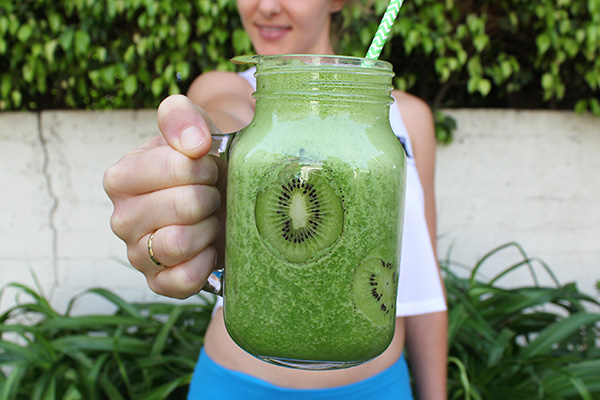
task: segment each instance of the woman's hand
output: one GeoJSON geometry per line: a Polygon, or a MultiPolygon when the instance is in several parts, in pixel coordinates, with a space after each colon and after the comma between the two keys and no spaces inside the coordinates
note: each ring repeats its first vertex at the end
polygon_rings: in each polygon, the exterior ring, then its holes
{"type": "Polygon", "coordinates": [[[221,223],[223,216],[216,216],[223,200],[217,186],[225,184],[225,163],[209,154],[211,146],[211,132],[216,129],[204,111],[185,96],[175,95],[164,100],[158,108],[158,125],[162,135],[155,137],[125,156],[104,173],[104,189],[115,206],[111,219],[111,226],[116,235],[126,243],[128,258],[132,265],[144,274],[151,289],[158,294],[178,298],[185,298],[199,292],[216,265],[218,254],[222,252],[221,223]],[[148,239],[153,233],[152,248],[155,259],[168,267],[157,265],[149,256],[148,239]]]}

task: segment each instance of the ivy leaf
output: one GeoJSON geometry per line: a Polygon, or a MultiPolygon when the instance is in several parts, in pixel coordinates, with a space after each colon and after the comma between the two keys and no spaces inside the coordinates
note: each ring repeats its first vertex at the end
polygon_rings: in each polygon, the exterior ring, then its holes
{"type": "Polygon", "coordinates": [[[47,41],[44,45],[44,50],[45,56],[49,63],[53,63],[54,61],[54,56],[55,50],[59,42],[55,39],[47,41]]]}
{"type": "Polygon", "coordinates": [[[469,14],[466,19],[468,28],[472,35],[476,35],[481,33],[485,31],[485,22],[483,17],[478,16],[475,14],[469,14]]]}
{"type": "Polygon", "coordinates": [[[242,54],[250,51],[252,45],[248,35],[243,29],[236,29],[233,33],[233,44],[236,54],[242,54]]]}
{"type": "Polygon", "coordinates": [[[198,5],[199,9],[202,14],[207,14],[210,12],[211,6],[211,1],[209,0],[199,0],[198,5]]]}
{"type": "Polygon", "coordinates": [[[190,72],[190,70],[189,63],[183,61],[179,61],[181,62],[176,63],[175,67],[176,71],[176,75],[178,76],[178,80],[184,80],[188,79],[190,72]]]}
{"type": "Polygon", "coordinates": [[[551,73],[546,72],[542,76],[541,81],[541,85],[544,90],[548,91],[552,89],[554,85],[554,78],[551,73]]]}
{"type": "Polygon", "coordinates": [[[596,98],[590,98],[589,101],[589,105],[590,109],[595,116],[600,116],[600,101],[596,98]]]}
{"type": "Polygon", "coordinates": [[[13,90],[11,94],[11,99],[15,108],[17,108],[21,106],[22,99],[22,95],[20,91],[18,90],[13,90]]]}
{"type": "Polygon", "coordinates": [[[505,79],[509,78],[513,71],[511,62],[507,60],[505,60],[500,63],[500,69],[502,73],[502,77],[505,81],[505,79]]]}
{"type": "Polygon", "coordinates": [[[575,105],[574,110],[575,113],[580,115],[585,113],[588,109],[588,101],[584,99],[580,99],[582,100],[578,100],[575,105]]]}
{"type": "Polygon", "coordinates": [[[6,73],[2,75],[2,76],[0,88],[0,94],[2,99],[7,98],[12,88],[12,84],[13,80],[10,74],[6,73]]]}
{"type": "Polygon", "coordinates": [[[585,81],[588,83],[589,87],[593,89],[594,90],[598,89],[598,87],[600,83],[600,78],[595,71],[591,70],[593,71],[588,71],[584,76],[585,81]]]}
{"type": "Polygon", "coordinates": [[[175,82],[174,84],[174,82],[169,85],[169,95],[178,94],[182,93],[179,87],[175,82]]]}
{"type": "Polygon", "coordinates": [[[156,97],[157,97],[162,93],[163,89],[163,82],[162,78],[158,77],[153,80],[151,84],[151,88],[152,94],[156,97]]]}
{"type": "Polygon", "coordinates": [[[478,89],[479,81],[482,79],[478,76],[471,76],[468,81],[467,84],[467,90],[469,93],[473,93],[478,89]]]}
{"type": "Polygon", "coordinates": [[[437,58],[434,63],[435,69],[439,75],[442,82],[444,82],[448,80],[451,74],[451,71],[447,64],[447,58],[437,58]]]}
{"type": "Polygon", "coordinates": [[[539,35],[536,39],[536,43],[538,50],[538,54],[542,55],[546,53],[550,47],[551,45],[551,39],[550,35],[546,32],[544,33],[539,35]]]}
{"type": "Polygon", "coordinates": [[[432,39],[428,36],[424,36],[422,40],[422,47],[425,54],[429,55],[433,52],[434,48],[434,44],[432,39]]]}
{"type": "Polygon", "coordinates": [[[9,22],[8,17],[5,15],[0,15],[0,35],[4,35],[7,30],[8,30],[9,22]]]}
{"type": "Polygon", "coordinates": [[[473,44],[477,51],[481,52],[485,49],[489,42],[489,37],[485,34],[480,34],[475,36],[473,40],[473,44]]]}
{"type": "Polygon", "coordinates": [[[75,53],[79,55],[86,55],[90,46],[91,40],[90,36],[87,32],[82,30],[78,30],[75,34],[75,53]]]}
{"type": "Polygon", "coordinates": [[[124,62],[130,64],[134,64],[135,56],[136,54],[136,50],[135,45],[131,44],[127,49],[124,54],[123,57],[124,62]]]}
{"type": "Polygon", "coordinates": [[[50,28],[53,33],[57,33],[60,29],[63,23],[63,21],[61,15],[55,12],[53,12],[48,15],[48,21],[50,28]]]}
{"type": "Polygon", "coordinates": [[[65,51],[65,52],[69,53],[71,49],[74,37],[74,32],[73,28],[66,28],[62,33],[59,38],[59,42],[61,46],[65,51]]]}
{"type": "Polygon", "coordinates": [[[134,75],[131,75],[127,76],[123,83],[123,89],[126,94],[130,96],[134,94],[137,89],[137,77],[134,75]]]}
{"type": "Polygon", "coordinates": [[[28,62],[23,65],[22,71],[22,75],[25,82],[30,83],[33,81],[34,73],[34,69],[32,65],[28,62]]]}
{"type": "Polygon", "coordinates": [[[31,38],[33,31],[32,27],[28,24],[23,24],[19,29],[17,33],[17,37],[20,42],[24,43],[28,41],[31,38]]]}
{"type": "Polygon", "coordinates": [[[590,0],[586,3],[588,3],[588,9],[591,15],[592,14],[600,13],[600,0],[590,0]]]}
{"type": "Polygon", "coordinates": [[[178,18],[176,26],[176,41],[179,46],[182,46],[186,44],[190,36],[191,28],[190,24],[185,16],[181,15],[178,18]]]}
{"type": "Polygon", "coordinates": [[[574,39],[567,37],[563,39],[563,46],[566,52],[570,58],[573,58],[579,53],[580,47],[579,43],[574,39]]]}
{"type": "Polygon", "coordinates": [[[101,46],[97,48],[96,47],[95,54],[96,58],[100,63],[104,63],[106,59],[107,55],[107,50],[105,47],[101,46]]]}
{"type": "Polygon", "coordinates": [[[480,79],[477,85],[477,89],[482,96],[486,97],[490,92],[492,88],[492,84],[491,84],[490,80],[483,78],[481,79],[480,79]]]}

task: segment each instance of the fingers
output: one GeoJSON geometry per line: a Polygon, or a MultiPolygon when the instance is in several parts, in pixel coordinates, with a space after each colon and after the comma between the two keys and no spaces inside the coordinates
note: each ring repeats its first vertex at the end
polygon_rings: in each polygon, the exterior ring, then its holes
{"type": "Polygon", "coordinates": [[[219,173],[215,157],[207,156],[197,159],[192,159],[174,150],[168,145],[153,147],[147,143],[135,152],[122,159],[116,164],[107,169],[104,175],[104,189],[111,198],[120,195],[134,195],[152,192],[159,189],[192,184],[201,184],[214,185],[218,178],[219,173]]]}
{"type": "Polygon", "coordinates": [[[116,202],[111,221],[111,227],[116,235],[129,245],[136,242],[146,235],[168,225],[193,225],[198,223],[215,213],[219,209],[221,202],[220,192],[216,187],[203,185],[187,185],[178,187],[169,188],[137,196],[123,198],[116,202]]]}
{"type": "Polygon", "coordinates": [[[207,280],[214,268],[216,256],[216,250],[210,245],[192,259],[172,267],[157,267],[153,272],[145,273],[147,281],[149,286],[155,293],[171,297],[183,299],[199,292],[207,280]]]}
{"type": "Polygon", "coordinates": [[[150,235],[146,235],[136,243],[128,246],[128,257],[131,264],[145,275],[149,286],[156,293],[170,297],[179,298],[186,298],[200,291],[216,264],[217,251],[210,244],[215,238],[219,231],[219,223],[216,217],[212,216],[193,226],[168,226],[155,231],[152,242],[152,252],[155,258],[167,267],[155,264],[150,257],[148,249],[148,240],[150,235]]]}
{"type": "MultiPolygon", "coordinates": [[[[170,267],[179,265],[193,258],[200,253],[214,241],[219,231],[219,223],[216,216],[212,216],[194,225],[171,225],[158,229],[154,234],[152,242],[152,248],[154,256],[163,264],[170,267]]],[[[134,253],[129,254],[132,262],[143,267],[146,265],[152,266],[147,250],[148,236],[146,234],[138,243],[135,247],[134,253]]]]}
{"type": "Polygon", "coordinates": [[[162,135],[152,139],[128,154],[104,173],[104,188],[114,205],[111,226],[116,235],[126,242],[129,261],[145,275],[151,289],[157,293],[172,297],[183,298],[199,292],[216,264],[217,254],[216,245],[221,246],[221,222],[216,215],[221,203],[219,188],[223,190],[226,165],[217,158],[208,154],[212,145],[211,132],[219,132],[203,110],[184,96],[176,95],[163,100],[158,110],[158,125],[162,135]],[[148,253],[148,238],[153,231],[153,254],[159,262],[170,267],[165,268],[153,263],[148,253]]]}
{"type": "Polygon", "coordinates": [[[174,148],[180,152],[192,158],[198,158],[207,154],[212,146],[211,133],[221,133],[203,110],[189,99],[182,95],[174,95],[166,98],[159,106],[157,115],[159,128],[167,142],[174,148]]]}

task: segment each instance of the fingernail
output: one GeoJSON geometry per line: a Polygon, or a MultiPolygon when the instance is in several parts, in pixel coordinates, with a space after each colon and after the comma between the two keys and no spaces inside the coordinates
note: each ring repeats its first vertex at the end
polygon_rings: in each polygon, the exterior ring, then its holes
{"type": "Polygon", "coordinates": [[[188,150],[194,149],[199,146],[203,143],[205,139],[203,134],[201,130],[195,126],[191,126],[183,130],[180,135],[180,143],[183,149],[188,150]]]}

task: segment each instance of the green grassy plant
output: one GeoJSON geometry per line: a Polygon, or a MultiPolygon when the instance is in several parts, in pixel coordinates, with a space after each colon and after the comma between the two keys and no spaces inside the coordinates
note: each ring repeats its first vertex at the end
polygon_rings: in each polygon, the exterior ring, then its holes
{"type": "Polygon", "coordinates": [[[573,283],[560,285],[548,267],[540,260],[530,259],[517,243],[509,243],[491,251],[478,262],[466,277],[459,277],[459,266],[448,258],[443,262],[449,305],[449,399],[497,400],[504,399],[562,399],[583,399],[588,400],[600,398],[600,314],[593,312],[600,305],[597,300],[580,292],[573,283]],[[489,260],[500,252],[516,248],[522,256],[522,260],[507,268],[496,276],[488,279],[480,279],[481,269],[489,260]],[[533,285],[509,289],[502,288],[498,283],[499,279],[520,268],[528,268],[534,276],[533,285]],[[535,266],[540,266],[553,277],[556,287],[547,287],[536,284],[535,266]]]}
{"type": "MultiPolygon", "coordinates": [[[[553,287],[538,285],[536,278],[536,267],[540,267],[553,277],[552,272],[542,261],[529,258],[517,243],[509,243],[491,251],[472,267],[465,267],[448,258],[441,261],[445,276],[449,305],[449,369],[448,396],[450,400],[459,399],[487,400],[506,399],[588,400],[600,398],[600,314],[594,312],[600,305],[597,300],[580,292],[573,283],[560,285],[556,279],[553,287]],[[481,279],[483,269],[494,256],[510,249],[517,249],[523,258],[491,278],[481,279]],[[501,278],[521,268],[530,269],[533,277],[533,285],[507,289],[498,284],[501,278]]],[[[29,297],[31,301],[20,303],[0,316],[0,400],[70,399],[184,399],[205,331],[211,316],[212,302],[200,297],[197,304],[179,303],[129,303],[106,289],[90,289],[72,299],[64,313],[57,312],[42,294],[21,284],[11,284],[4,289],[16,290],[22,297],[29,297]],[[113,303],[115,310],[111,315],[74,315],[72,310],[82,296],[95,296],[113,303]]]]}
{"type": "Polygon", "coordinates": [[[211,317],[212,303],[201,296],[197,304],[129,303],[111,292],[103,289],[90,289],[82,295],[97,295],[115,305],[116,311],[111,315],[71,315],[71,311],[81,295],[72,299],[65,313],[58,313],[42,295],[30,288],[19,284],[12,284],[7,287],[29,296],[32,301],[13,307],[0,316],[0,388],[0,400],[63,399],[67,400],[124,399],[185,399],[192,371],[202,344],[204,333],[211,317]]]}

